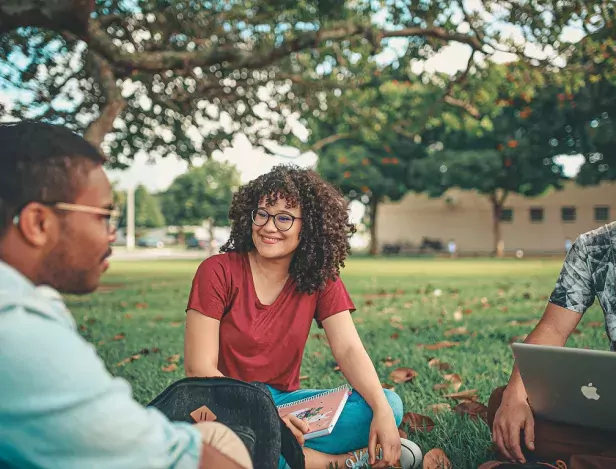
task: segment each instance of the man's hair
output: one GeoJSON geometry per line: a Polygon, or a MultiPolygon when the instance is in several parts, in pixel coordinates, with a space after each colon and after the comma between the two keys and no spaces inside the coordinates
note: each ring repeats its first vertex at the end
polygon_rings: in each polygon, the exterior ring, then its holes
{"type": "Polygon", "coordinates": [[[84,177],[93,167],[104,163],[105,157],[91,144],[83,138],[64,127],[40,122],[27,121],[15,123],[0,123],[0,238],[4,235],[18,211],[31,202],[53,203],[58,202],[73,202],[82,188],[84,177]]]}

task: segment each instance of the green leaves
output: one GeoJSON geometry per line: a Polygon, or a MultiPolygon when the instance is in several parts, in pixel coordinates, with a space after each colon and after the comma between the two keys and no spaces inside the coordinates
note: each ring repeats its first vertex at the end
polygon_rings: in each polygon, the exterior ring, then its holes
{"type": "Polygon", "coordinates": [[[231,204],[233,191],[239,186],[239,175],[236,169],[229,164],[219,162],[215,160],[206,160],[202,166],[193,169],[175,179],[166,192],[162,194],[162,205],[165,216],[169,223],[177,226],[192,225],[201,225],[206,219],[211,219],[216,226],[224,226],[228,224],[228,211],[231,204]]]}

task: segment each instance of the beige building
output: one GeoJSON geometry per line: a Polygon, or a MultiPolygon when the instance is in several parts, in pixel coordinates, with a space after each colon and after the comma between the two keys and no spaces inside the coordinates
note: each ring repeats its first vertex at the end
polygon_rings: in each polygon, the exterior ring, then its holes
{"type": "MultiPolygon", "coordinates": [[[[543,196],[535,198],[525,198],[518,195],[508,195],[503,212],[501,230],[505,251],[514,252],[519,249],[529,254],[564,252],[567,238],[572,241],[580,234],[600,226],[612,220],[616,215],[616,183],[604,183],[598,186],[581,187],[569,181],[562,191],[553,190],[543,196]]],[[[493,235],[492,208],[488,198],[473,191],[451,190],[438,199],[416,194],[409,194],[399,202],[381,204],[377,217],[377,237],[379,246],[399,244],[415,249],[420,245],[424,237],[441,241],[446,251],[449,240],[454,239],[460,254],[481,254],[493,252],[493,235]]]]}

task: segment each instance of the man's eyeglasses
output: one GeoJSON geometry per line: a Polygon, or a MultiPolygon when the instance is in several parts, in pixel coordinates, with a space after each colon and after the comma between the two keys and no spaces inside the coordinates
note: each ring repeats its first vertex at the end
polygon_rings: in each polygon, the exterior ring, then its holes
{"type": "MultiPolygon", "coordinates": [[[[60,202],[56,203],[52,203],[38,202],[42,204],[58,210],[74,212],[89,213],[102,216],[106,221],[107,229],[110,234],[117,228],[120,212],[117,208],[107,208],[60,202]]],[[[20,214],[25,206],[18,211],[18,214],[13,219],[13,223],[17,224],[19,221],[20,214]]]]}
{"type": "Polygon", "coordinates": [[[280,231],[288,231],[292,227],[295,220],[298,219],[303,219],[300,217],[296,217],[292,215],[285,213],[279,213],[275,215],[271,215],[266,211],[262,209],[254,209],[251,213],[253,223],[257,226],[264,226],[268,223],[270,218],[273,218],[275,227],[280,231]]]}

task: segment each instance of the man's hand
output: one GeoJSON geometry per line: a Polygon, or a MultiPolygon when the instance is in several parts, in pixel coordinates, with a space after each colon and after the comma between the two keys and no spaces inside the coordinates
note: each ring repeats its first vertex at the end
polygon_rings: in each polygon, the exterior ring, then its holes
{"type": "Polygon", "coordinates": [[[308,424],[304,421],[291,414],[288,414],[281,418],[292,432],[301,446],[305,444],[304,434],[309,432],[310,428],[308,424]]]}
{"type": "Polygon", "coordinates": [[[370,429],[368,448],[369,454],[369,462],[373,468],[377,469],[386,468],[394,465],[400,459],[401,451],[401,444],[400,437],[393,414],[390,408],[381,412],[377,410],[374,414],[370,429]],[[377,461],[376,446],[378,442],[382,449],[382,459],[377,461]]]}
{"type": "Polygon", "coordinates": [[[493,440],[502,454],[513,462],[526,463],[520,444],[520,432],[524,429],[524,443],[529,450],[534,450],[534,419],[532,411],[526,399],[522,399],[518,396],[509,398],[505,395],[497,412],[496,411],[493,427],[493,440]]]}

